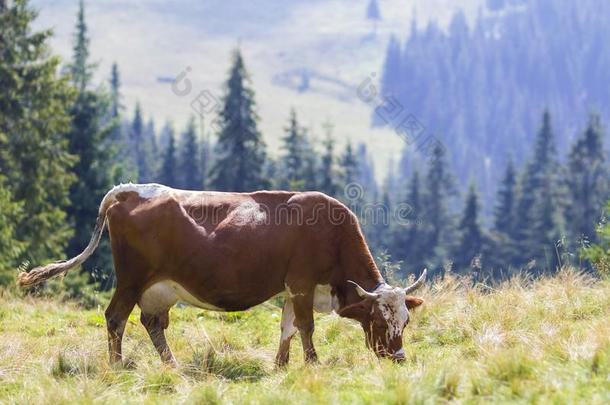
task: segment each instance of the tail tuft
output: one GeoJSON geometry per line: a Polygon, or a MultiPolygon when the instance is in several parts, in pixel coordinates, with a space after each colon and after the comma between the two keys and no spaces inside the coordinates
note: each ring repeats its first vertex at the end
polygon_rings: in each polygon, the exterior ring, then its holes
{"type": "Polygon", "coordinates": [[[72,263],[63,261],[61,262],[53,263],[46,266],[39,267],[34,269],[29,272],[19,272],[17,279],[17,285],[22,288],[33,286],[53,277],[67,272],[73,266],[72,263]]]}
{"type": "Polygon", "coordinates": [[[20,272],[17,277],[17,285],[22,288],[33,286],[49,279],[65,273],[69,270],[81,264],[92,255],[98,245],[102,235],[105,224],[106,216],[106,211],[113,195],[109,192],[102,202],[99,215],[90,241],[85,250],[75,257],[67,261],[61,261],[49,264],[45,266],[38,267],[28,272],[20,272]]]}

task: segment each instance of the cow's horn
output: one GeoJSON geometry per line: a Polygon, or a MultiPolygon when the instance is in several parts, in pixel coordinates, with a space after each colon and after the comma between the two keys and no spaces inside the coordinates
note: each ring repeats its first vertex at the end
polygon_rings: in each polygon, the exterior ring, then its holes
{"type": "Polygon", "coordinates": [[[408,294],[413,292],[419,288],[423,285],[427,274],[427,269],[424,269],[422,273],[415,283],[414,283],[408,287],[405,288],[405,293],[408,294]]]}
{"type": "Polygon", "coordinates": [[[368,292],[355,282],[350,280],[346,281],[351,284],[355,287],[358,294],[361,298],[366,299],[366,298],[375,299],[379,298],[379,294],[368,292]]]}

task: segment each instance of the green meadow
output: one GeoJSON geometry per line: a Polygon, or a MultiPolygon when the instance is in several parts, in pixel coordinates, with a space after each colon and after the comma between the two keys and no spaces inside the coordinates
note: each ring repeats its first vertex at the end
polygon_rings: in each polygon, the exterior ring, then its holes
{"type": "Polygon", "coordinates": [[[171,324],[166,334],[180,366],[175,369],[163,367],[140,321],[137,307],[129,319],[124,340],[125,365],[113,368],[108,365],[104,307],[85,309],[61,298],[37,297],[5,290],[0,299],[0,402],[28,404],[43,403],[229,403],[233,404],[358,403],[418,404],[431,403],[610,403],[610,281],[595,279],[568,269],[554,276],[533,280],[518,277],[497,286],[473,285],[469,280],[450,276],[431,282],[420,292],[427,302],[413,314],[404,336],[406,360],[402,365],[378,360],[366,349],[361,326],[335,315],[317,315],[315,341],[320,357],[320,365],[304,365],[299,339],[293,339],[290,366],[283,370],[275,370],[273,362],[280,335],[281,299],[240,313],[216,313],[189,307],[176,307],[170,312],[171,324]]]}

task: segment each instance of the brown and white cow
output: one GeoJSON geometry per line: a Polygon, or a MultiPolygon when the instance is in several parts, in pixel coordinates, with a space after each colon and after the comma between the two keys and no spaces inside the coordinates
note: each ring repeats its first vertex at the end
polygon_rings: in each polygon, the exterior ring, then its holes
{"type": "Polygon", "coordinates": [[[318,360],[312,340],[314,328],[313,311],[336,311],[339,315],[359,321],[364,329],[367,345],[379,356],[403,361],[402,332],[409,320],[409,310],[422,304],[423,300],[408,295],[423,284],[425,273],[409,288],[392,287],[385,283],[366,244],[355,215],[339,201],[317,192],[262,191],[249,193],[202,192],[179,190],[156,184],[127,184],[114,187],[103,199],[91,241],[83,252],[70,260],[47,265],[18,275],[19,286],[30,286],[61,274],[85,261],[96,250],[106,222],[109,230],[117,282],[116,289],[106,312],[110,358],[112,364],[122,360],[121,342],[127,318],[137,303],[141,309],[141,319],[163,361],[175,365],[175,360],[167,344],[164,332],[169,323],[169,309],[179,301],[215,311],[235,311],[248,309],[281,293],[286,293],[281,323],[281,341],[275,362],[280,366],[287,365],[291,338],[300,331],[306,362],[318,360]]]}

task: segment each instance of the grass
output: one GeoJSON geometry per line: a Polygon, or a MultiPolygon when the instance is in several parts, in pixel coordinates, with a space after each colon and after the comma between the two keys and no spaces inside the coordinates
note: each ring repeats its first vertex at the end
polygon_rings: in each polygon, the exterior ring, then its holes
{"type": "Polygon", "coordinates": [[[305,366],[298,338],[293,341],[290,367],[279,372],[272,367],[279,336],[280,309],[270,303],[239,314],[219,314],[186,307],[172,309],[168,339],[181,366],[176,370],[163,367],[139,320],[137,308],[128,322],[124,346],[127,366],[113,369],[107,363],[107,347],[103,308],[84,310],[75,304],[18,295],[5,291],[0,296],[0,403],[219,403],[251,404],[338,403],[388,403],[392,404],[521,402],[610,404],[610,281],[594,279],[571,270],[565,270],[555,276],[533,281],[518,277],[497,287],[469,286],[467,280],[451,277],[437,281],[422,291],[427,304],[415,313],[405,335],[406,362],[400,365],[378,360],[365,349],[362,331],[358,325],[333,315],[317,315],[315,340],[322,364],[305,366]]]}

